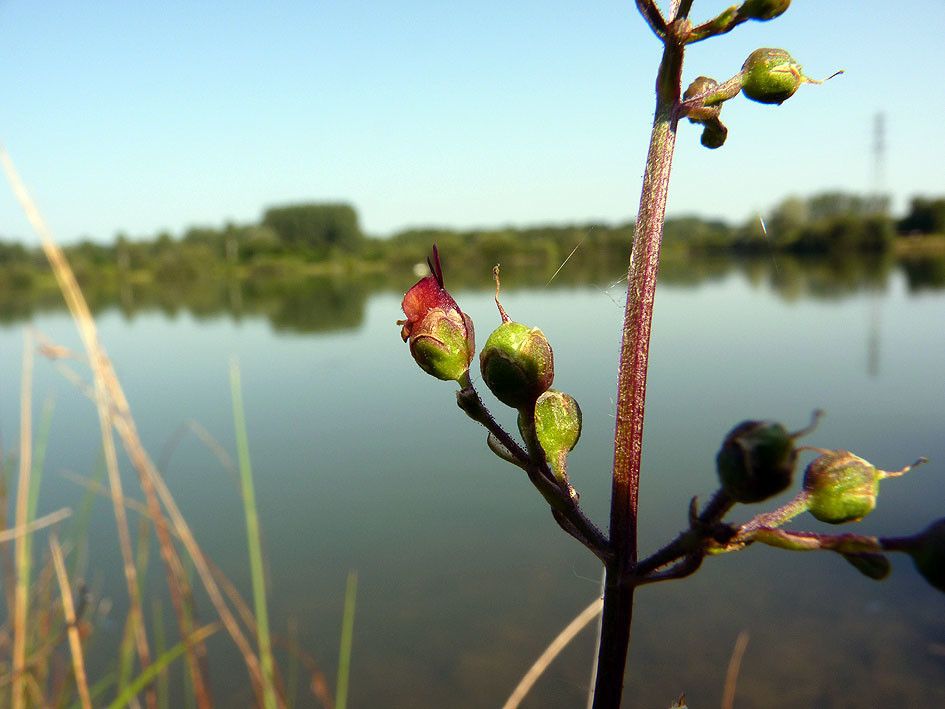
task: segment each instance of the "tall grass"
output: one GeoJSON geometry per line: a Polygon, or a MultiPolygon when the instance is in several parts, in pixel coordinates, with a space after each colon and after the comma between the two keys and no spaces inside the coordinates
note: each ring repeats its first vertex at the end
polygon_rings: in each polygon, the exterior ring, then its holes
{"type": "MultiPolygon", "coordinates": [[[[16,583],[14,592],[12,670],[13,677],[11,703],[12,709],[21,709],[24,703],[26,674],[27,618],[29,611],[29,582],[31,571],[31,557],[28,544],[28,534],[17,538],[15,549],[16,583]]],[[[27,333],[24,342],[20,408],[21,412],[19,474],[17,491],[15,519],[17,527],[24,527],[29,524],[28,513],[28,499],[30,486],[32,443],[32,384],[33,356],[31,335],[27,333]]]]}
{"type": "Polygon", "coordinates": [[[346,709],[349,684],[353,637],[353,629],[355,613],[355,603],[358,577],[356,572],[350,571],[348,577],[346,587],[339,658],[338,673],[336,687],[336,709],[346,709]]]}
{"type": "MultiPolygon", "coordinates": [[[[81,481],[90,493],[108,496],[115,519],[129,608],[125,626],[128,640],[124,660],[117,659],[118,667],[91,684],[86,675],[83,641],[87,606],[83,597],[76,604],[66,566],[67,553],[56,537],[50,540],[51,558],[34,584],[29,534],[40,528],[60,522],[71,513],[63,509],[35,520],[39,477],[31,478],[36,460],[41,463],[49,428],[47,416],[38,443],[32,437],[32,403],[33,337],[28,334],[24,343],[18,485],[13,529],[0,530],[0,544],[15,540],[14,587],[6,593],[12,604],[9,665],[0,665],[0,689],[10,684],[10,707],[66,706],[72,693],[81,707],[104,704],[106,692],[115,691],[110,706],[137,706],[141,696],[150,709],[168,703],[167,668],[180,657],[188,670],[190,697],[200,709],[214,705],[209,686],[206,639],[222,627],[239,649],[258,705],[271,709],[287,706],[273,655],[266,601],[264,567],[238,370],[233,370],[233,402],[254,599],[255,615],[228,579],[206,558],[156,466],[142,445],[129,405],[111,363],[100,344],[95,323],[73,273],[2,146],[0,160],[16,196],[37,233],[81,337],[92,378],[91,388],[64,366],[60,367],[94,402],[98,418],[107,489],[95,481],[81,481]],[[155,646],[145,627],[140,579],[145,576],[152,531],[163,563],[165,579],[177,621],[180,640],[167,650],[159,606],[155,606],[155,646]],[[195,601],[184,561],[194,569],[219,620],[196,626],[195,601]],[[115,433],[132,464],[145,503],[129,499],[121,485],[115,433]],[[68,677],[51,658],[56,648],[67,642],[72,660],[68,677]],[[126,511],[139,513],[142,522],[135,554],[126,511]],[[58,604],[49,590],[54,574],[59,586],[58,604]],[[53,629],[41,639],[36,628],[53,629]],[[248,638],[257,639],[258,654],[248,638]]],[[[307,658],[313,694],[326,708],[333,706],[322,672],[307,658]]],[[[73,532],[81,536],[68,548],[80,548],[91,504],[88,497],[73,532]]],[[[347,602],[342,645],[349,653],[343,664],[349,666],[353,595],[349,612],[347,602]]],[[[40,348],[54,360],[68,351],[53,344],[40,348]]],[[[6,487],[0,487],[0,506],[6,509],[6,487]]]]}
{"type": "Polygon", "coordinates": [[[264,571],[254,485],[242,395],[240,372],[236,359],[231,362],[230,372],[231,394],[241,482],[241,488],[246,523],[247,539],[256,619],[257,635],[262,674],[262,690],[265,709],[276,709],[276,697],[273,684],[273,662],[270,637],[264,571]]]}
{"type": "Polygon", "coordinates": [[[62,550],[55,534],[50,537],[50,546],[62,601],[63,613],[67,629],[74,671],[75,682],[83,709],[91,709],[92,704],[86,677],[84,658],[79,631],[76,622],[76,617],[71,588],[66,569],[62,550]]]}

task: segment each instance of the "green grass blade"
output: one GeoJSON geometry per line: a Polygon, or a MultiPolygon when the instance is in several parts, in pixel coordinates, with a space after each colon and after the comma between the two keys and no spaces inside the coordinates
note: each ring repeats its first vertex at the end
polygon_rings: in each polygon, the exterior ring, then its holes
{"type": "MultiPolygon", "coordinates": [[[[95,683],[89,687],[89,692],[94,704],[98,704],[98,700],[115,682],[116,677],[114,672],[109,672],[95,683]]],[[[81,709],[81,703],[74,702],[70,705],[70,709],[81,709]]]]}
{"type": "MultiPolygon", "coordinates": [[[[26,534],[16,539],[14,545],[16,577],[12,618],[12,640],[11,671],[13,678],[10,704],[13,709],[22,709],[25,705],[26,658],[28,641],[29,593],[31,571],[30,536],[26,534]]],[[[32,375],[33,365],[31,336],[28,331],[24,338],[24,346],[21,383],[19,471],[15,507],[15,526],[22,527],[28,524],[28,505],[32,464],[32,375]]]]}
{"type": "Polygon", "coordinates": [[[286,688],[286,706],[291,707],[296,706],[296,701],[299,677],[299,663],[298,656],[294,649],[298,646],[297,625],[291,621],[287,629],[288,645],[289,650],[287,658],[287,665],[285,686],[286,688]]]}
{"type": "MultiPolygon", "coordinates": [[[[134,626],[131,615],[129,614],[124,637],[120,649],[120,656],[118,688],[120,693],[130,680],[136,655],[136,650],[134,642],[134,626]]],[[[135,563],[137,576],[142,580],[146,579],[149,564],[150,528],[149,519],[142,517],[139,521],[139,525],[135,563]]]]}
{"type": "Polygon", "coordinates": [[[335,709],[346,709],[351,662],[356,593],[357,589],[357,572],[351,571],[348,576],[346,587],[339,655],[339,663],[336,687],[336,694],[335,709]]]}
{"type": "Polygon", "coordinates": [[[166,668],[169,664],[182,655],[190,646],[201,642],[217,631],[220,627],[218,623],[211,623],[197,630],[186,639],[180,642],[154,660],[151,664],[123,689],[117,697],[108,705],[108,709],[119,709],[124,706],[155,679],[160,672],[166,668]]]}
{"type": "Polygon", "coordinates": [[[34,441],[33,462],[28,501],[28,520],[35,519],[44,464],[54,408],[54,403],[52,399],[47,399],[43,408],[41,421],[34,441]]]}
{"type": "MultiPolygon", "coordinates": [[[[158,599],[154,599],[152,606],[152,620],[154,631],[155,650],[159,657],[165,652],[166,641],[162,605],[158,599]]],[[[157,680],[157,692],[159,705],[159,709],[169,709],[169,673],[166,671],[161,671],[157,680]]]]}
{"type": "Polygon", "coordinates": [[[257,629],[257,635],[262,677],[263,700],[265,709],[275,709],[277,705],[273,677],[273,664],[266,598],[265,581],[255,495],[242,395],[239,365],[234,359],[231,363],[230,374],[234,422],[247,533],[247,538],[257,629]]]}

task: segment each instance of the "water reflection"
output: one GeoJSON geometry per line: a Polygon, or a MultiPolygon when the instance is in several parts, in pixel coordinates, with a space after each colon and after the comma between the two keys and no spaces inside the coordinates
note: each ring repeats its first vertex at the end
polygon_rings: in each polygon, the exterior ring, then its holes
{"type": "MultiPolygon", "coordinates": [[[[184,283],[158,288],[139,283],[85,283],[107,347],[116,361],[148,450],[162,451],[183,420],[196,419],[230,451],[235,448],[225,371],[229,356],[241,361],[270,579],[272,628],[299,627],[298,642],[333,674],[345,575],[354,567],[360,574],[351,704],[388,707],[497,707],[546,644],[598,590],[600,569],[591,556],[559,532],[524,479],[492,456],[476,426],[464,426],[448,385],[425,378],[406,355],[392,322],[401,294],[413,279],[405,266],[395,276],[302,278],[288,275],[184,283]],[[276,337],[274,331],[333,332],[332,336],[276,337]]],[[[934,286],[934,267],[894,261],[805,261],[769,254],[750,260],[665,258],[655,325],[640,535],[647,553],[680,531],[690,496],[711,494],[719,439],[739,419],[764,416],[800,426],[814,406],[830,414],[806,443],[848,448],[890,468],[926,454],[933,462],[925,471],[884,488],[880,507],[858,532],[907,534],[942,514],[941,362],[945,333],[938,327],[945,296],[909,297],[934,286]]],[[[940,599],[903,559],[889,580],[877,585],[834,558],[754,549],[707,564],[693,579],[640,593],[627,690],[637,706],[664,706],[683,689],[701,705],[717,704],[734,637],[744,628],[752,635],[737,694],[740,707],[945,706],[945,620],[940,599]]],[[[510,313],[532,314],[554,343],[561,384],[581,400],[585,432],[572,460],[572,476],[593,519],[606,521],[613,426],[613,367],[622,310],[599,292],[624,276],[620,261],[578,252],[548,285],[558,265],[503,263],[510,313]]],[[[186,437],[163,471],[205,552],[243,589],[249,589],[241,503],[212,453],[186,437]]],[[[101,446],[94,408],[50,367],[36,364],[36,392],[59,391],[39,512],[75,505],[81,493],[54,475],[62,468],[96,476],[101,446]]],[[[594,638],[589,631],[551,669],[530,701],[547,709],[582,706],[594,638]]],[[[126,596],[112,522],[103,502],[91,519],[89,568],[102,580],[95,593],[120,607],[126,596]]],[[[6,320],[32,319],[58,343],[75,336],[69,318],[42,315],[63,308],[53,289],[0,302],[6,320]]],[[[447,279],[471,312],[495,316],[488,265],[462,263],[447,256],[447,279]]],[[[214,687],[224,706],[243,706],[249,691],[242,660],[220,639],[221,654],[211,650],[214,687]]],[[[121,639],[121,624],[95,629],[100,668],[109,667],[121,639]]],[[[18,328],[0,328],[0,350],[15,354],[22,345],[18,328]]],[[[16,396],[0,412],[0,433],[17,430],[16,396]]],[[[18,367],[0,370],[0,391],[18,391],[18,367]]]]}
{"type": "Polygon", "coordinates": [[[910,257],[902,259],[901,267],[906,276],[909,292],[919,292],[925,290],[939,290],[945,287],[945,258],[937,258],[910,257]]]}
{"type": "MultiPolygon", "coordinates": [[[[172,318],[185,312],[199,320],[225,315],[237,321],[245,317],[264,317],[276,330],[311,333],[355,329],[362,323],[367,299],[375,293],[402,293],[413,280],[403,269],[368,276],[347,274],[314,277],[281,273],[257,273],[251,278],[203,278],[140,282],[83,278],[83,291],[94,313],[117,308],[129,321],[141,313],[158,311],[172,318]]],[[[714,255],[695,258],[670,252],[662,259],[660,277],[663,284],[675,287],[696,287],[740,274],[755,288],[764,289],[791,303],[802,299],[835,300],[865,291],[883,293],[894,274],[903,274],[909,293],[945,289],[945,258],[885,255],[806,258],[781,253],[748,257],[714,255]]],[[[518,260],[506,266],[503,288],[510,291],[539,288],[553,290],[594,284],[607,289],[626,277],[621,254],[577,251],[560,270],[558,262],[518,260]]],[[[0,322],[10,323],[28,320],[40,313],[65,309],[57,290],[10,284],[0,287],[0,322]]],[[[455,261],[448,256],[444,259],[447,276],[453,290],[492,290],[491,268],[482,264],[455,261]]]]}

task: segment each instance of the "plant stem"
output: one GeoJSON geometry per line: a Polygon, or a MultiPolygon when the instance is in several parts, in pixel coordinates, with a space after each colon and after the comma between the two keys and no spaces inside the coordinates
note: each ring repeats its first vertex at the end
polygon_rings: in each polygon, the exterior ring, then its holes
{"type": "Polygon", "coordinates": [[[235,358],[231,363],[230,372],[231,394],[241,482],[241,495],[244,505],[247,539],[256,623],[256,633],[261,667],[263,704],[266,709],[276,709],[277,703],[274,681],[274,668],[269,627],[264,567],[251,461],[243,402],[240,370],[235,358]]]}
{"type": "Polygon", "coordinates": [[[533,416],[530,426],[532,433],[529,447],[536,457],[525,450],[496,422],[467,376],[460,384],[464,387],[457,393],[457,404],[472,419],[483,425],[506,449],[528,475],[529,479],[551,506],[554,518],[566,532],[586,546],[604,562],[610,558],[609,545],[603,534],[585,514],[555,477],[544,458],[544,453],[534,435],[534,425],[533,416]]]}
{"type": "Polygon", "coordinates": [[[620,706],[629,640],[635,582],[627,577],[637,560],[637,516],[647,371],[652,316],[665,211],[676,132],[683,52],[683,44],[674,33],[675,25],[669,24],[657,82],[657,101],[628,274],[628,290],[619,363],[610,531],[610,538],[614,559],[606,566],[602,631],[598,655],[598,672],[595,684],[594,709],[612,709],[620,706]]]}

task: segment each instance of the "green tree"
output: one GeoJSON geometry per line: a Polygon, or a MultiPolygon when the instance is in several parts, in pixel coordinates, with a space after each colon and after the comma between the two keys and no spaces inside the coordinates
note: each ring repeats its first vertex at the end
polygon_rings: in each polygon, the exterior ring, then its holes
{"type": "Polygon", "coordinates": [[[945,234],[945,198],[932,199],[920,197],[916,197],[911,200],[909,213],[898,223],[898,231],[904,234],[915,233],[930,234],[934,233],[945,234]]]}
{"type": "Polygon", "coordinates": [[[363,236],[359,227],[357,214],[352,206],[345,204],[326,204],[310,203],[271,208],[264,213],[262,224],[272,229],[284,244],[293,248],[306,248],[320,255],[335,250],[350,252],[356,251],[363,241],[363,236]]]}

